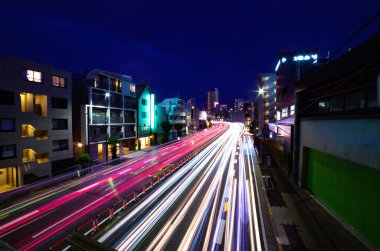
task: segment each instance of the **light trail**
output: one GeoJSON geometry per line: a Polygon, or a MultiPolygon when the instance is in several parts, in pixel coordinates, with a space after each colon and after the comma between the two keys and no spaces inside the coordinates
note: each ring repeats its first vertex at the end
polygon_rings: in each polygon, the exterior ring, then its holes
{"type": "MultiPolygon", "coordinates": [[[[185,142],[191,142],[195,138],[189,137],[183,141],[176,142],[171,145],[178,145],[177,151],[167,152],[172,146],[167,146],[147,155],[154,156],[164,156],[160,163],[150,163],[149,166],[141,165],[141,161],[133,161],[133,165],[123,163],[115,166],[110,169],[99,171],[74,182],[70,182],[63,188],[55,188],[11,207],[2,210],[3,217],[21,210],[25,210],[32,205],[41,204],[32,214],[26,214],[12,219],[2,218],[0,221],[0,234],[4,237],[11,233],[14,235],[14,231],[20,232],[28,224],[46,220],[45,216],[53,210],[58,210],[64,205],[71,203],[75,200],[80,203],[75,203],[72,211],[62,211],[58,214],[53,215],[62,215],[62,218],[52,222],[45,228],[41,231],[35,232],[30,228],[28,237],[19,241],[19,244],[12,244],[23,248],[28,249],[35,249],[50,238],[54,237],[54,234],[72,225],[76,222],[95,210],[99,210],[108,201],[129,189],[153,173],[167,163],[176,159],[189,152],[193,149],[198,147],[205,142],[213,137],[224,128],[221,126],[215,126],[215,130],[211,130],[212,133],[205,134],[201,133],[198,135],[203,139],[193,144],[188,144],[183,147],[179,146],[185,142]],[[89,193],[97,190],[104,191],[104,186],[110,192],[95,200],[98,203],[84,203],[85,200],[78,200],[89,193]],[[133,178],[128,178],[129,182],[125,183],[125,176],[122,175],[128,172],[132,172],[143,168],[145,170],[139,175],[132,175],[133,178]],[[58,198],[59,194],[66,190],[71,192],[58,198]],[[54,200],[44,204],[44,200],[48,198],[53,198],[54,200]],[[83,187],[77,187],[80,185],[87,185],[83,187]],[[88,183],[95,180],[95,183],[88,183]],[[102,176],[101,180],[97,179],[102,176]],[[104,176],[105,172],[108,176],[104,176]]],[[[50,221],[55,219],[50,217],[50,221]]],[[[143,158],[138,159],[143,161],[143,158]]]]}

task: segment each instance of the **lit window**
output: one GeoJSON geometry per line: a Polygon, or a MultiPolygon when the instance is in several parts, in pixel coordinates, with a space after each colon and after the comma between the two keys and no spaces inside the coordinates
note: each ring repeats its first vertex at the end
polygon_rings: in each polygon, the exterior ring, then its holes
{"type": "Polygon", "coordinates": [[[135,93],[135,85],[134,84],[130,84],[130,91],[131,93],[135,93]]]}
{"type": "Polygon", "coordinates": [[[327,100],[322,100],[324,101],[319,101],[318,106],[319,113],[320,112],[328,112],[329,110],[329,101],[327,100]]]}
{"type": "Polygon", "coordinates": [[[57,87],[66,88],[66,79],[62,77],[52,76],[52,85],[57,87]]]}
{"type": "Polygon", "coordinates": [[[288,108],[284,108],[283,110],[282,108],[281,117],[282,118],[284,118],[288,116],[288,108]]]}
{"type": "Polygon", "coordinates": [[[290,115],[293,115],[295,112],[295,107],[293,104],[290,108],[290,115]]]}
{"type": "Polygon", "coordinates": [[[31,70],[27,70],[26,73],[26,79],[29,81],[40,83],[42,83],[43,78],[43,74],[40,72],[31,70]]]}
{"type": "Polygon", "coordinates": [[[280,111],[277,111],[276,119],[279,120],[281,119],[281,115],[280,111]]]}

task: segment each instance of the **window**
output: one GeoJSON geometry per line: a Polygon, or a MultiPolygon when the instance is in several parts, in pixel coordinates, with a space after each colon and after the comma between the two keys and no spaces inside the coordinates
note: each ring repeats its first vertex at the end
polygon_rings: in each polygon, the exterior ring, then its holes
{"type": "Polygon", "coordinates": [[[288,116],[288,108],[284,108],[283,110],[282,108],[281,114],[281,118],[284,118],[288,116]]]}
{"type": "Polygon", "coordinates": [[[295,111],[295,105],[292,105],[290,108],[290,116],[293,115],[294,115],[295,111]]]}
{"type": "Polygon", "coordinates": [[[147,118],[148,116],[147,117],[147,112],[142,112],[142,118],[147,118]]]}
{"type": "Polygon", "coordinates": [[[8,91],[0,90],[0,105],[14,105],[14,93],[10,91],[8,91]]]}
{"type": "Polygon", "coordinates": [[[63,109],[67,109],[67,99],[65,98],[55,97],[51,97],[51,106],[52,108],[63,109]]]}
{"type": "Polygon", "coordinates": [[[318,111],[322,113],[330,111],[329,110],[329,101],[327,100],[321,100],[323,101],[319,101],[318,104],[318,111]]]}
{"type": "Polygon", "coordinates": [[[40,83],[44,82],[43,81],[43,76],[42,72],[35,71],[31,70],[26,70],[26,76],[25,74],[26,80],[33,82],[40,83]]]}
{"type": "Polygon", "coordinates": [[[57,87],[66,88],[66,79],[62,77],[54,76],[52,76],[52,85],[57,87]]]}
{"type": "Polygon", "coordinates": [[[0,118],[0,132],[10,132],[15,131],[15,119],[13,118],[0,118]]]}
{"type": "Polygon", "coordinates": [[[135,85],[134,84],[130,84],[130,91],[131,93],[135,93],[135,85]]]}
{"type": "Polygon", "coordinates": [[[68,139],[62,139],[58,140],[54,140],[52,141],[52,145],[53,151],[57,151],[68,150],[68,139]]]}
{"type": "Polygon", "coordinates": [[[363,91],[357,91],[359,92],[355,92],[347,94],[346,93],[345,100],[345,109],[348,110],[352,110],[361,109],[365,108],[365,92],[363,91]]]}
{"type": "Polygon", "coordinates": [[[55,130],[63,130],[68,129],[68,123],[67,119],[52,119],[52,129],[55,130]]]}
{"type": "Polygon", "coordinates": [[[330,103],[331,106],[330,110],[333,111],[342,111],[344,107],[344,96],[339,96],[331,98],[330,103]]]}
{"type": "Polygon", "coordinates": [[[4,159],[15,158],[16,156],[16,145],[2,145],[4,146],[0,146],[0,159],[4,159]]]}
{"type": "Polygon", "coordinates": [[[278,120],[282,119],[281,118],[281,114],[280,111],[277,111],[276,118],[278,120]]]}
{"type": "Polygon", "coordinates": [[[368,88],[367,91],[367,107],[369,108],[376,107],[380,107],[380,82],[377,87],[376,85],[373,86],[368,88]]]}
{"type": "Polygon", "coordinates": [[[147,100],[146,99],[142,99],[142,105],[147,105],[147,100]]]}

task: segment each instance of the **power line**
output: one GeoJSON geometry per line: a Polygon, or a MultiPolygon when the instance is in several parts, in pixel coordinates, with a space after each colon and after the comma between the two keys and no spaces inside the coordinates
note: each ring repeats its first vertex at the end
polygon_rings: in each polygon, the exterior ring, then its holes
{"type": "Polygon", "coordinates": [[[284,37],[284,38],[280,47],[280,51],[282,51],[287,44],[289,37],[290,34],[294,26],[295,25],[300,13],[302,13],[301,12],[306,1],[301,1],[302,4],[299,7],[294,18],[293,18],[292,22],[289,27],[285,36],[284,37]]]}
{"type": "Polygon", "coordinates": [[[337,49],[336,49],[332,55],[332,56],[335,55],[342,49],[350,42],[361,32],[370,24],[377,19],[380,15],[380,11],[378,11],[378,12],[363,24],[355,33],[350,36],[348,40],[347,40],[337,49]]]}
{"type": "Polygon", "coordinates": [[[284,2],[284,0],[281,0],[280,6],[278,10],[274,25],[274,28],[272,30],[271,36],[268,42],[268,45],[265,52],[264,56],[262,60],[259,68],[259,72],[261,72],[263,65],[265,62],[271,44],[275,33],[276,32],[279,19],[281,13],[283,8],[284,2]]]}
{"type": "Polygon", "coordinates": [[[329,0],[325,0],[322,4],[318,10],[310,20],[308,24],[302,33],[302,37],[303,36],[307,33],[311,26],[314,22],[316,19],[321,13],[328,1],[329,0]]]}

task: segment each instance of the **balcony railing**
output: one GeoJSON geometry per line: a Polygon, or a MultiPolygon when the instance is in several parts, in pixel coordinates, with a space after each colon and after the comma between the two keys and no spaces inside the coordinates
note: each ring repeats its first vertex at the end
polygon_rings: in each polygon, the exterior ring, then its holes
{"type": "Polygon", "coordinates": [[[106,136],[104,135],[92,135],[94,136],[90,136],[90,142],[92,143],[104,141],[106,140],[106,136]]]}
{"type": "Polygon", "coordinates": [[[109,119],[108,117],[104,118],[106,117],[93,117],[92,120],[92,124],[103,124],[103,125],[108,123],[109,119]]]}
{"type": "Polygon", "coordinates": [[[124,123],[135,123],[136,122],[135,118],[124,118],[124,123]]]}
{"type": "Polygon", "coordinates": [[[111,135],[110,136],[121,138],[124,138],[123,132],[111,132],[111,135]]]}
{"type": "Polygon", "coordinates": [[[35,130],[34,133],[34,137],[38,140],[44,140],[48,139],[48,130],[35,130]]]}
{"type": "Polygon", "coordinates": [[[123,123],[123,118],[121,117],[111,117],[111,123],[123,123]]]}
{"type": "Polygon", "coordinates": [[[136,133],[134,132],[125,132],[125,138],[134,137],[136,137],[136,133]]]}

